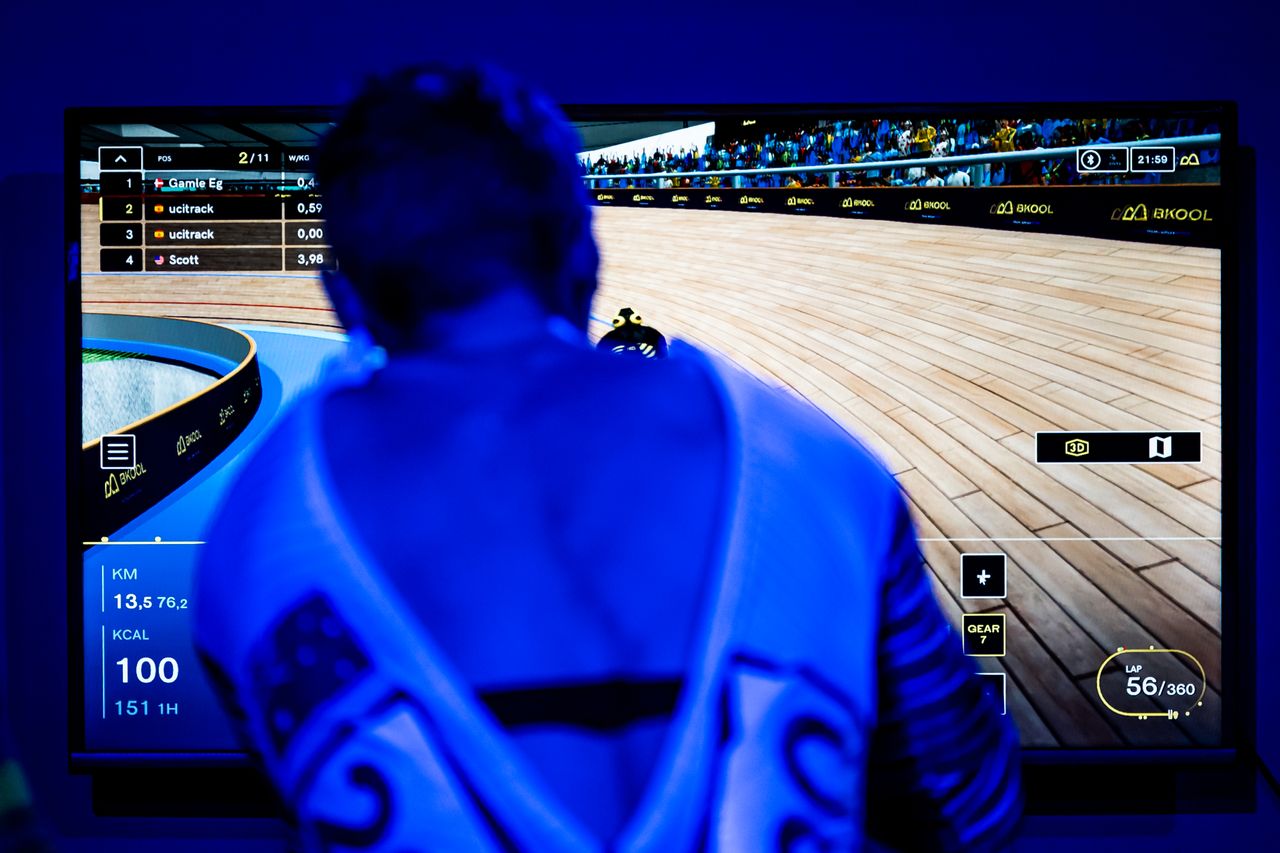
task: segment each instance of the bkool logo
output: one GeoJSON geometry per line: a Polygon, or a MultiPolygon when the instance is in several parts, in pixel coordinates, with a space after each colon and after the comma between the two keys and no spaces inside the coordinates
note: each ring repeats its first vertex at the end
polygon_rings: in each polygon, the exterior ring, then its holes
{"type": "Polygon", "coordinates": [[[1145,203],[1139,203],[1139,204],[1122,208],[1117,207],[1113,212],[1111,216],[1111,221],[1138,222],[1146,222],[1148,219],[1148,212],[1145,203]]]}
{"type": "Polygon", "coordinates": [[[1016,214],[1043,215],[1053,215],[1052,205],[1041,203],[1019,203],[1015,205],[1010,199],[990,207],[989,212],[994,215],[1012,215],[1016,214]]]}
{"type": "Polygon", "coordinates": [[[1179,166],[1199,166],[1200,162],[1198,157],[1198,153],[1193,152],[1193,153],[1182,156],[1179,161],[1179,166]]]}

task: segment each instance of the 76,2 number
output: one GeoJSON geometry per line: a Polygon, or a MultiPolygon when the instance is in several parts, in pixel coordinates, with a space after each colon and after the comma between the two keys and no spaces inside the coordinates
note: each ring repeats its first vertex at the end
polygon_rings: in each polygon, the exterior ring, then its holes
{"type": "MultiPolygon", "coordinates": [[[[139,657],[134,663],[132,669],[134,678],[138,683],[147,684],[154,682],[158,678],[162,683],[171,684],[177,680],[179,673],[179,665],[174,657],[164,657],[158,661],[150,657],[139,657]]],[[[122,682],[126,684],[130,683],[130,659],[126,657],[114,662],[121,668],[122,682]]]]}

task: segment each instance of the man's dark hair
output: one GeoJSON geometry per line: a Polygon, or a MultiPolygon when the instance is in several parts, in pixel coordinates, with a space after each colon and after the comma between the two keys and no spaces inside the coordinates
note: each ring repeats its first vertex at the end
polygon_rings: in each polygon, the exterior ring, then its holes
{"type": "Polygon", "coordinates": [[[368,82],[321,144],[317,173],[324,197],[328,232],[343,274],[352,284],[373,337],[390,348],[409,343],[430,313],[464,307],[514,285],[528,289],[547,310],[585,327],[598,264],[588,209],[576,159],[577,137],[555,104],[497,69],[432,64],[412,67],[368,82]]]}

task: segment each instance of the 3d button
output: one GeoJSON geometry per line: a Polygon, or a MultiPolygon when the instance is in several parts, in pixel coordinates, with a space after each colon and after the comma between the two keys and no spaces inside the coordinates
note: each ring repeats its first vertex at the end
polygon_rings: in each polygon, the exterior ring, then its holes
{"type": "Polygon", "coordinates": [[[1037,431],[1035,435],[1036,443],[1036,463],[1043,464],[1079,463],[1090,464],[1143,464],[1176,463],[1191,464],[1201,462],[1201,433],[1197,431],[1173,431],[1163,432],[1114,430],[1110,431],[1037,431]]]}

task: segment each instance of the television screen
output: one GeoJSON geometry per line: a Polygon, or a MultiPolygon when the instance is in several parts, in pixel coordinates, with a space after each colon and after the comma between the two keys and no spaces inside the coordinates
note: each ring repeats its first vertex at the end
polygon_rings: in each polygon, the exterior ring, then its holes
{"type": "MultiPolygon", "coordinates": [[[[864,442],[896,477],[912,509],[924,562],[959,643],[1029,749],[1057,753],[1201,753],[1233,745],[1223,640],[1237,628],[1222,618],[1235,578],[1222,514],[1233,413],[1224,404],[1224,286],[1231,288],[1233,112],[1219,104],[982,105],[572,109],[602,267],[588,335],[603,348],[659,359],[671,337],[689,341],[812,403],[864,442]]],[[[191,648],[192,579],[212,516],[237,473],[281,412],[318,383],[349,343],[324,291],[320,272],[337,264],[325,235],[325,199],[311,169],[331,112],[323,109],[119,110],[70,112],[69,239],[76,259],[70,367],[72,504],[73,754],[79,764],[244,760],[191,648]]]]}

